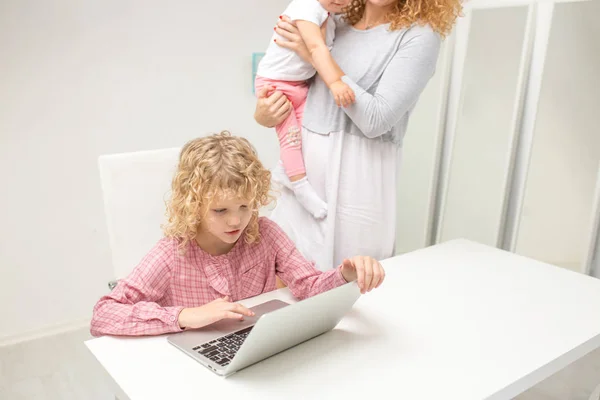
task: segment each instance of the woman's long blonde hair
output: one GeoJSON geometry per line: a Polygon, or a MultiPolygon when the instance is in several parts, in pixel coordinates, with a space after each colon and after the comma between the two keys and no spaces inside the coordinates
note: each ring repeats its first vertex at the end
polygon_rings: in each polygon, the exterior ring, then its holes
{"type": "MultiPolygon", "coordinates": [[[[437,32],[444,37],[450,33],[457,18],[461,15],[462,9],[462,0],[397,0],[395,8],[393,12],[387,16],[386,22],[391,23],[390,30],[396,30],[408,27],[414,24],[424,25],[428,24],[437,32]]],[[[366,0],[352,0],[348,6],[344,9],[344,17],[347,22],[352,25],[357,23],[362,19],[365,8],[366,0]]]]}
{"type": "Polygon", "coordinates": [[[259,239],[258,218],[259,209],[271,202],[270,187],[271,174],[261,163],[253,146],[244,138],[233,136],[226,130],[219,133],[189,141],[182,149],[176,173],[172,181],[172,190],[171,197],[167,204],[168,223],[163,226],[165,236],[180,240],[180,249],[184,251],[186,246],[195,239],[200,223],[207,213],[208,208],[215,196],[231,195],[248,200],[253,215],[245,231],[245,242],[252,243],[259,239]]]}

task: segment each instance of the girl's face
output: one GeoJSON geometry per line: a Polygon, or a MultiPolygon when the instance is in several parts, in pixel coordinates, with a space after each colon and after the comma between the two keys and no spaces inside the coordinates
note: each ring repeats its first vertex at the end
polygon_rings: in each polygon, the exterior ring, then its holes
{"type": "Polygon", "coordinates": [[[215,197],[209,207],[205,218],[201,224],[201,231],[208,233],[215,238],[226,244],[233,244],[237,242],[247,226],[252,216],[252,211],[248,200],[224,195],[215,197]]]}
{"type": "Polygon", "coordinates": [[[350,0],[319,0],[320,4],[329,12],[333,14],[337,14],[342,12],[344,7],[347,6],[350,2],[350,0]]]}

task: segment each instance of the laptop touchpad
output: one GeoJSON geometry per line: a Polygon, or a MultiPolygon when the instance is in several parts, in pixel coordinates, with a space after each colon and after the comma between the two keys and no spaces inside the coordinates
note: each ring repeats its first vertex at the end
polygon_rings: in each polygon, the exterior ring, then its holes
{"type": "Polygon", "coordinates": [[[280,300],[271,300],[251,308],[250,308],[256,315],[252,317],[245,316],[243,321],[231,319],[222,320],[205,327],[206,330],[217,331],[225,334],[234,332],[245,328],[254,325],[262,315],[271,312],[289,305],[289,304],[280,300]]]}

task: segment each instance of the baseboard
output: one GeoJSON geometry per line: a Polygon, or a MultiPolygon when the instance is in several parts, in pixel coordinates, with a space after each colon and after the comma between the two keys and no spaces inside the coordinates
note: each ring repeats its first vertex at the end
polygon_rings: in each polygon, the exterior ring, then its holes
{"type": "Polygon", "coordinates": [[[5,347],[46,337],[86,328],[90,326],[90,318],[85,319],[79,320],[45,327],[35,330],[17,334],[0,337],[0,347],[5,347]]]}

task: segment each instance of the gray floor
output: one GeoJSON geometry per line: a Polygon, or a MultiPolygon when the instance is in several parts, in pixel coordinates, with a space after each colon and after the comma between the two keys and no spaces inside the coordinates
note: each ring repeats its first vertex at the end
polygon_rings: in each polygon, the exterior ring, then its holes
{"type": "Polygon", "coordinates": [[[95,360],[82,342],[90,338],[88,330],[84,329],[6,347],[0,348],[0,400],[19,400],[23,399],[50,400],[114,400],[114,396],[109,388],[108,382],[108,376],[95,360]]]}
{"type": "MultiPolygon", "coordinates": [[[[83,343],[89,336],[88,330],[78,330],[68,333],[7,347],[0,348],[0,399],[5,400],[35,399],[54,400],[115,400],[109,388],[107,374],[96,362],[83,343]]],[[[600,350],[592,353],[518,397],[517,400],[587,400],[595,387],[600,383],[600,350]]]]}

